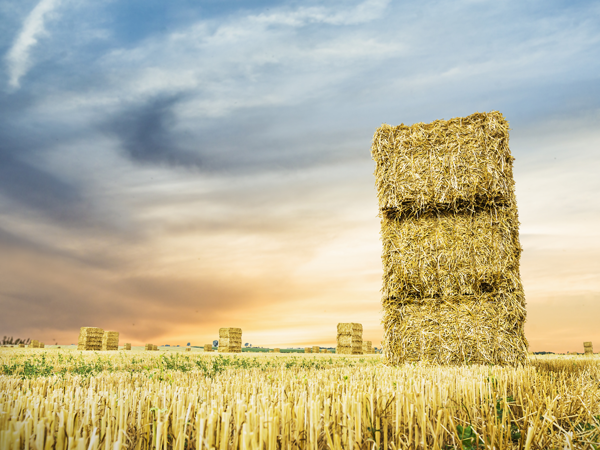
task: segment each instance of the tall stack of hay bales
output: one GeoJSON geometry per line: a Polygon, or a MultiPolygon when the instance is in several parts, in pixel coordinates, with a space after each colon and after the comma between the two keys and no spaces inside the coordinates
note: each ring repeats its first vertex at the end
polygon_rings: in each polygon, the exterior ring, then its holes
{"type": "Polygon", "coordinates": [[[151,351],[154,350],[154,345],[150,343],[147,343],[145,346],[145,350],[147,351],[151,351]]]}
{"type": "Polygon", "coordinates": [[[131,350],[131,343],[125,343],[124,346],[124,350],[131,350]]]}
{"type": "Polygon", "coordinates": [[[40,348],[40,344],[38,340],[33,340],[29,343],[28,348],[40,348]]]}
{"type": "Polygon", "coordinates": [[[102,349],[102,342],[104,334],[104,330],[100,328],[92,327],[81,327],[79,336],[77,350],[91,350],[98,351],[102,349]]]}
{"type": "Polygon", "coordinates": [[[304,349],[304,353],[311,353],[312,351],[311,347],[305,347],[304,349]]]}
{"type": "Polygon", "coordinates": [[[587,356],[592,356],[593,354],[593,349],[592,342],[584,342],[584,354],[587,356]]]}
{"type": "Polygon", "coordinates": [[[212,344],[205,344],[204,347],[204,352],[212,352],[213,350],[213,348],[212,344]]]}
{"type": "Polygon", "coordinates": [[[384,341],[383,348],[388,363],[395,364],[413,361],[440,363],[518,364],[526,362],[528,344],[524,336],[525,302],[519,271],[520,249],[517,210],[512,169],[513,158],[508,147],[508,123],[499,112],[473,114],[464,118],[396,126],[382,125],[375,133],[372,147],[381,221],[383,276],[384,341]]]}
{"type": "Polygon", "coordinates": [[[363,354],[372,354],[373,352],[372,341],[370,341],[366,340],[368,341],[363,341],[363,354]]]}
{"type": "Polygon", "coordinates": [[[241,328],[228,328],[219,328],[219,345],[218,350],[219,352],[236,353],[241,352],[242,336],[242,332],[241,328]]]}
{"type": "Polygon", "coordinates": [[[115,331],[105,331],[102,340],[101,349],[105,351],[114,350],[118,350],[119,333],[115,331]]]}
{"type": "Polygon", "coordinates": [[[318,346],[312,346],[311,353],[320,353],[320,347],[318,346]]]}
{"type": "Polygon", "coordinates": [[[362,354],[363,352],[362,348],[363,344],[362,337],[363,329],[362,324],[354,323],[339,323],[337,326],[337,346],[336,353],[341,354],[362,354]]]}

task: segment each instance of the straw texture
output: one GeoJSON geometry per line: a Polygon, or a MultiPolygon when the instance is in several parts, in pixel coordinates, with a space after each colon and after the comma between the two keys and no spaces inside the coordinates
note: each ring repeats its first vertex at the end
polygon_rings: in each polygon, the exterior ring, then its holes
{"type": "Polygon", "coordinates": [[[204,352],[212,352],[213,350],[213,348],[212,344],[205,344],[204,347],[204,352]]]}
{"type": "Polygon", "coordinates": [[[312,348],[310,347],[305,347],[304,349],[304,353],[310,353],[312,352],[312,348]]]}
{"type": "Polygon", "coordinates": [[[233,328],[219,328],[219,344],[218,351],[221,352],[237,353],[241,352],[242,338],[242,328],[233,328]]]}
{"type": "Polygon", "coordinates": [[[320,347],[318,346],[312,346],[312,352],[310,353],[320,353],[320,347]]]}
{"type": "Polygon", "coordinates": [[[80,330],[77,349],[80,350],[90,350],[97,351],[102,350],[102,342],[104,334],[104,330],[100,328],[92,327],[81,327],[80,330]]]}
{"type": "Polygon", "coordinates": [[[131,343],[125,343],[124,346],[124,350],[131,350],[131,343]]]}
{"type": "Polygon", "coordinates": [[[363,328],[361,324],[355,323],[339,323],[337,326],[337,344],[336,353],[341,354],[362,354],[363,352],[362,336],[363,328]]]}
{"type": "Polygon", "coordinates": [[[393,127],[385,124],[375,132],[372,148],[381,221],[383,280],[382,294],[384,333],[383,349],[386,360],[392,364],[415,361],[451,364],[461,363],[508,364],[525,363],[528,343],[524,337],[525,301],[519,270],[521,249],[518,233],[518,218],[512,170],[513,159],[508,146],[508,123],[499,112],[473,114],[469,117],[393,127]]]}
{"type": "Polygon", "coordinates": [[[101,349],[105,351],[112,350],[118,350],[119,337],[119,333],[115,331],[105,331],[103,335],[102,341],[102,345],[101,349]]]}
{"type": "Polygon", "coordinates": [[[588,356],[594,355],[593,354],[593,349],[592,342],[584,342],[584,354],[588,356]]]}
{"type": "Polygon", "coordinates": [[[371,354],[375,352],[373,352],[372,341],[363,341],[363,354],[371,354]]]}

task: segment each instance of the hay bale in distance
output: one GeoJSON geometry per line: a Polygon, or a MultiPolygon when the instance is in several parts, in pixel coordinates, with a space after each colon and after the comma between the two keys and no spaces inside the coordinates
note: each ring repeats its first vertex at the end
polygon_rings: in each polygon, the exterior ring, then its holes
{"type": "Polygon", "coordinates": [[[438,363],[520,364],[526,362],[528,345],[524,335],[525,301],[519,270],[521,247],[519,242],[517,209],[512,168],[513,159],[508,146],[508,123],[498,111],[424,124],[392,126],[383,125],[375,132],[372,148],[381,221],[383,276],[382,300],[384,312],[384,355],[389,364],[419,361],[438,363]]]}
{"type": "Polygon", "coordinates": [[[375,352],[373,352],[372,341],[363,341],[363,354],[371,354],[375,352]]]}
{"type": "Polygon", "coordinates": [[[25,344],[22,343],[17,346],[20,348],[25,348],[25,344]]]}
{"type": "Polygon", "coordinates": [[[318,346],[312,346],[312,352],[310,353],[320,353],[320,347],[318,346]]]}
{"type": "Polygon", "coordinates": [[[310,353],[312,352],[312,348],[310,347],[305,347],[304,349],[304,353],[310,353]]]}
{"type": "Polygon", "coordinates": [[[219,343],[218,352],[232,352],[237,353],[241,352],[242,340],[242,328],[233,328],[219,328],[219,343]]]}
{"type": "Polygon", "coordinates": [[[587,356],[592,356],[593,354],[593,349],[592,342],[584,342],[584,354],[587,356]]]}
{"type": "Polygon", "coordinates": [[[213,348],[212,344],[205,344],[204,347],[204,352],[212,352],[213,350],[213,348]]]}
{"type": "Polygon", "coordinates": [[[191,351],[191,347],[186,347],[185,351],[191,351]]]}
{"type": "Polygon", "coordinates": [[[105,331],[103,335],[102,341],[102,345],[101,349],[105,351],[118,350],[119,337],[119,333],[115,331],[105,331]]]}
{"type": "Polygon", "coordinates": [[[355,323],[339,323],[337,326],[337,344],[336,353],[343,354],[362,354],[362,336],[363,328],[361,324],[355,323]]]}
{"type": "Polygon", "coordinates": [[[153,346],[152,350],[157,351],[159,350],[157,345],[153,345],[153,346]]]}
{"type": "Polygon", "coordinates": [[[280,348],[274,348],[273,351],[275,353],[280,353],[280,348]]]}
{"type": "Polygon", "coordinates": [[[145,346],[145,350],[150,351],[154,350],[154,345],[150,343],[147,343],[145,346]]]}
{"type": "Polygon", "coordinates": [[[102,350],[102,342],[104,334],[104,330],[100,328],[92,327],[81,327],[80,330],[77,349],[80,350],[89,350],[98,351],[102,350]]]}
{"type": "Polygon", "coordinates": [[[124,350],[131,350],[131,343],[125,343],[124,346],[124,350]]]}

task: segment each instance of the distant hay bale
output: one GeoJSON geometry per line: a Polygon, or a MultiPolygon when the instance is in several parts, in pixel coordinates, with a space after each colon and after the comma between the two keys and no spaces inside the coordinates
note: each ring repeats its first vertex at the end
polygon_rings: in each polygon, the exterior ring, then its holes
{"type": "Polygon", "coordinates": [[[125,343],[124,346],[124,350],[131,350],[131,343],[125,343]]]}
{"type": "Polygon", "coordinates": [[[341,354],[362,354],[362,337],[363,329],[362,324],[354,323],[339,323],[337,326],[337,344],[336,353],[341,354]]]}
{"type": "Polygon", "coordinates": [[[153,346],[152,350],[157,351],[159,350],[157,345],[153,345],[153,346]]]}
{"type": "Polygon", "coordinates": [[[25,348],[25,344],[21,343],[17,346],[20,348],[25,348]]]}
{"type": "Polygon", "coordinates": [[[38,340],[32,340],[28,346],[28,348],[40,348],[40,344],[38,340]]]}
{"type": "Polygon", "coordinates": [[[584,342],[584,354],[587,356],[592,356],[593,354],[593,349],[592,342],[584,342]]]}
{"type": "Polygon", "coordinates": [[[104,330],[100,328],[92,327],[81,327],[79,335],[77,349],[80,350],[90,350],[97,351],[102,350],[102,342],[104,334],[104,330]]]}
{"type": "Polygon", "coordinates": [[[499,112],[473,114],[469,117],[399,126],[382,125],[375,133],[372,148],[381,221],[383,276],[382,300],[384,313],[384,354],[389,364],[419,361],[442,363],[518,364],[526,362],[528,345],[524,335],[525,301],[519,270],[521,248],[518,233],[518,218],[512,169],[513,158],[508,147],[508,123],[499,112]]]}
{"type": "Polygon", "coordinates": [[[310,353],[320,353],[320,347],[318,346],[312,346],[312,352],[310,353]]]}
{"type": "Polygon", "coordinates": [[[305,347],[304,349],[304,353],[310,353],[312,352],[312,348],[310,347],[305,347]]]}
{"type": "Polygon", "coordinates": [[[38,348],[45,348],[45,344],[41,342],[38,344],[38,348]]]}
{"type": "Polygon", "coordinates": [[[204,352],[212,352],[213,350],[213,348],[212,344],[205,344],[204,347],[204,352]]]}
{"type": "Polygon", "coordinates": [[[104,331],[101,348],[104,351],[114,350],[118,350],[119,332],[113,331],[104,331]]]}
{"type": "Polygon", "coordinates": [[[145,346],[145,350],[150,351],[154,350],[154,345],[150,343],[147,343],[145,346]]]}
{"type": "Polygon", "coordinates": [[[373,352],[372,341],[363,341],[363,354],[371,354],[375,352],[373,352]]]}
{"type": "Polygon", "coordinates": [[[191,351],[191,347],[186,347],[185,351],[191,351]]]}
{"type": "Polygon", "coordinates": [[[242,340],[242,328],[233,328],[219,328],[219,344],[218,351],[220,352],[237,353],[241,352],[242,340]]]}
{"type": "Polygon", "coordinates": [[[280,353],[280,348],[274,348],[273,351],[275,353],[280,353]]]}

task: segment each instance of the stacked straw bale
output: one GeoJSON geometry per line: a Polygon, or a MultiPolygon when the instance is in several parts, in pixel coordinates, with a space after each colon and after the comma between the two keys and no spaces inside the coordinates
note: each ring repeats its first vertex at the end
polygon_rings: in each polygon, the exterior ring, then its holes
{"type": "Polygon", "coordinates": [[[310,353],[320,353],[320,347],[318,346],[312,346],[312,352],[310,353]]]}
{"type": "Polygon", "coordinates": [[[304,349],[304,353],[310,353],[312,352],[312,348],[310,347],[305,347],[304,349]]]}
{"type": "Polygon", "coordinates": [[[152,350],[157,351],[158,351],[158,346],[156,345],[151,346],[153,347],[152,350]]]}
{"type": "Polygon", "coordinates": [[[149,343],[148,342],[145,346],[145,350],[150,351],[154,350],[154,348],[153,344],[149,343]]]}
{"type": "Polygon", "coordinates": [[[242,332],[241,328],[233,328],[219,328],[219,343],[218,352],[237,353],[241,352],[242,338],[242,332]]]}
{"type": "Polygon", "coordinates": [[[592,356],[593,354],[593,349],[592,342],[584,342],[584,354],[587,356],[592,356]]]}
{"type": "Polygon", "coordinates": [[[371,354],[375,352],[373,352],[372,341],[363,341],[363,354],[371,354]]]}
{"type": "Polygon", "coordinates": [[[131,343],[125,343],[124,346],[124,350],[131,350],[131,343]]]}
{"type": "Polygon", "coordinates": [[[40,345],[38,340],[32,340],[28,346],[28,348],[39,348],[40,345]]]}
{"type": "Polygon", "coordinates": [[[363,354],[362,348],[363,344],[362,339],[363,328],[361,324],[355,323],[339,323],[337,326],[337,346],[336,353],[343,354],[363,354]]]}
{"type": "Polygon", "coordinates": [[[26,345],[22,343],[17,346],[20,348],[24,348],[25,346],[26,345]]]}
{"type": "Polygon", "coordinates": [[[276,353],[280,353],[280,348],[275,348],[272,350],[276,353]]]}
{"type": "Polygon", "coordinates": [[[525,303],[519,270],[521,248],[518,233],[518,218],[512,170],[513,159],[508,146],[508,123],[499,112],[479,113],[463,118],[397,126],[382,125],[375,133],[372,148],[381,220],[382,256],[383,267],[384,353],[389,364],[417,361],[448,364],[456,363],[509,364],[525,363],[528,345],[524,335],[525,303]]]}
{"type": "Polygon", "coordinates": [[[119,332],[113,331],[105,331],[103,335],[101,349],[105,351],[114,350],[118,350],[119,336],[119,332]]]}
{"type": "Polygon", "coordinates": [[[191,351],[191,347],[186,347],[185,351],[191,351]]]}
{"type": "Polygon", "coordinates": [[[38,345],[38,348],[45,348],[45,344],[42,342],[41,341],[38,345]]]}
{"type": "Polygon", "coordinates": [[[78,339],[78,343],[77,350],[91,350],[98,351],[102,349],[102,342],[104,334],[104,330],[100,328],[92,327],[81,327],[78,339]]]}
{"type": "Polygon", "coordinates": [[[212,344],[205,344],[204,347],[204,352],[212,352],[213,350],[213,348],[212,344]]]}

